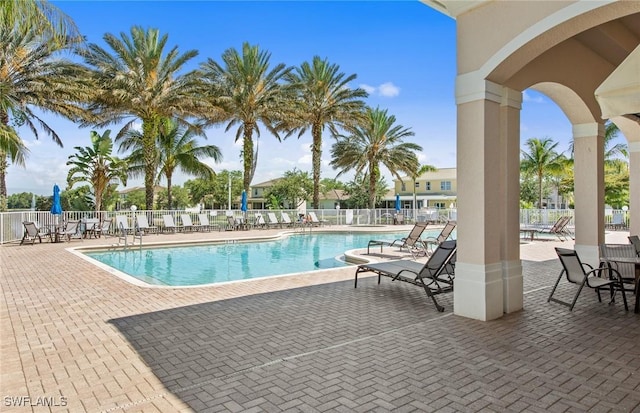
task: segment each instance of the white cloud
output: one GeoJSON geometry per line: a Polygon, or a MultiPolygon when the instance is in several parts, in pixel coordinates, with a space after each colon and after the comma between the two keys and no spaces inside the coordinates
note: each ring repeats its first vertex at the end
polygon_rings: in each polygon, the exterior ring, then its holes
{"type": "Polygon", "coordinates": [[[398,96],[400,92],[400,88],[395,85],[391,82],[386,82],[377,86],[373,86],[365,84],[361,84],[359,87],[363,89],[371,95],[376,95],[384,97],[394,97],[398,96]]]}

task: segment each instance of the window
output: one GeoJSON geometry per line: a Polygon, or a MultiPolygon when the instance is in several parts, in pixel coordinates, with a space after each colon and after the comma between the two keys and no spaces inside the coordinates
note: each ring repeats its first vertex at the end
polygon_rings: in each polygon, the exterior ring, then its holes
{"type": "Polygon", "coordinates": [[[443,202],[435,202],[434,204],[435,208],[441,209],[445,208],[445,203],[443,202]]]}
{"type": "Polygon", "coordinates": [[[415,187],[418,188],[419,188],[420,185],[419,182],[415,182],[415,187]]]}
{"type": "Polygon", "coordinates": [[[401,184],[401,191],[404,191],[402,192],[406,191],[406,186],[404,182],[401,184]]]}
{"type": "Polygon", "coordinates": [[[254,194],[253,192],[254,196],[254,197],[258,197],[258,189],[254,189],[254,194]]]}
{"type": "Polygon", "coordinates": [[[426,185],[426,190],[429,191],[431,190],[431,183],[428,181],[427,180],[425,187],[426,185]]]}
{"type": "Polygon", "coordinates": [[[441,181],[440,189],[446,191],[450,191],[451,189],[451,181],[441,181]]]}

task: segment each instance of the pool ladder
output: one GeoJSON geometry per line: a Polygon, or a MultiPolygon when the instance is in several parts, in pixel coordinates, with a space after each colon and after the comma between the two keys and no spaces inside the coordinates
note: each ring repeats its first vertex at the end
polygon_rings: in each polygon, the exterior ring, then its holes
{"type": "Polygon", "coordinates": [[[130,245],[129,241],[129,235],[127,231],[124,227],[122,223],[120,223],[120,227],[117,232],[118,232],[118,244],[112,244],[110,249],[114,250],[120,248],[121,246],[123,250],[129,249],[129,245],[135,246],[137,240],[139,240],[139,247],[142,248],[142,238],[143,232],[137,228],[134,229],[133,235],[133,239],[130,245]]]}

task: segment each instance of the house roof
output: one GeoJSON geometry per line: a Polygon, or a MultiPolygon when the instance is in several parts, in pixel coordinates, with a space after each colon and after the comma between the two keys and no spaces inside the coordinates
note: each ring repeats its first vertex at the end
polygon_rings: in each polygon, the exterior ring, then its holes
{"type": "MultiPolygon", "coordinates": [[[[439,168],[433,172],[426,172],[419,176],[418,179],[445,180],[455,180],[457,176],[457,170],[456,166],[451,168],[439,168]]],[[[408,176],[403,176],[402,181],[412,180],[412,178],[408,176]]]]}

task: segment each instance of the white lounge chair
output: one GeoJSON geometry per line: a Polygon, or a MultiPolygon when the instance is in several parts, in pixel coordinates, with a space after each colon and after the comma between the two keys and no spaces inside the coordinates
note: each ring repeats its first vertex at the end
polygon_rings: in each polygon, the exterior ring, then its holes
{"type": "Polygon", "coordinates": [[[163,230],[170,230],[175,233],[179,228],[180,227],[176,226],[172,215],[163,215],[163,224],[164,222],[163,230]]]}
{"type": "Polygon", "coordinates": [[[281,223],[288,227],[294,227],[295,225],[295,224],[291,219],[288,213],[284,212],[281,212],[281,223]]]}
{"type": "Polygon", "coordinates": [[[37,238],[41,244],[42,242],[41,236],[37,227],[34,222],[26,221],[23,222],[24,230],[24,234],[20,243],[20,246],[26,242],[30,242],[33,246],[37,238]]]}
{"type": "Polygon", "coordinates": [[[196,230],[199,231],[202,227],[202,225],[198,224],[193,224],[190,215],[186,214],[182,214],[181,216],[180,214],[183,230],[189,229],[187,230],[192,231],[196,230]]]}
{"type": "Polygon", "coordinates": [[[261,213],[255,213],[255,216],[254,227],[259,228],[266,228],[267,225],[261,213]]]}
{"type": "Polygon", "coordinates": [[[71,220],[66,222],[66,223],[59,231],[58,235],[64,238],[66,237],[68,242],[70,242],[72,238],[77,238],[82,240],[82,235],[80,229],[80,220],[71,220]]]}
{"type": "Polygon", "coordinates": [[[116,215],[115,219],[116,231],[124,231],[127,233],[132,233],[134,229],[130,226],[128,217],[123,215],[116,215]]]}
{"type": "Polygon", "coordinates": [[[104,235],[106,239],[110,234],[109,233],[111,228],[112,220],[113,219],[104,219],[99,226],[94,229],[95,236],[99,238],[103,235],[104,235]]]}
{"type": "Polygon", "coordinates": [[[138,214],[136,217],[136,233],[141,235],[145,233],[156,232],[154,233],[158,234],[158,227],[154,225],[149,225],[148,220],[146,215],[142,214],[138,214]]]}
{"type": "Polygon", "coordinates": [[[202,214],[198,214],[200,225],[203,230],[210,231],[212,230],[212,225],[211,225],[209,220],[207,214],[201,213],[202,214]]]}
{"type": "Polygon", "coordinates": [[[281,222],[279,222],[274,212],[268,212],[267,215],[269,222],[266,224],[270,227],[280,227],[281,229],[282,225],[281,222]]]}
{"type": "Polygon", "coordinates": [[[317,216],[315,212],[311,211],[309,213],[308,211],[308,216],[311,220],[311,224],[315,226],[321,226],[327,224],[327,221],[325,220],[320,220],[317,216]]]}

